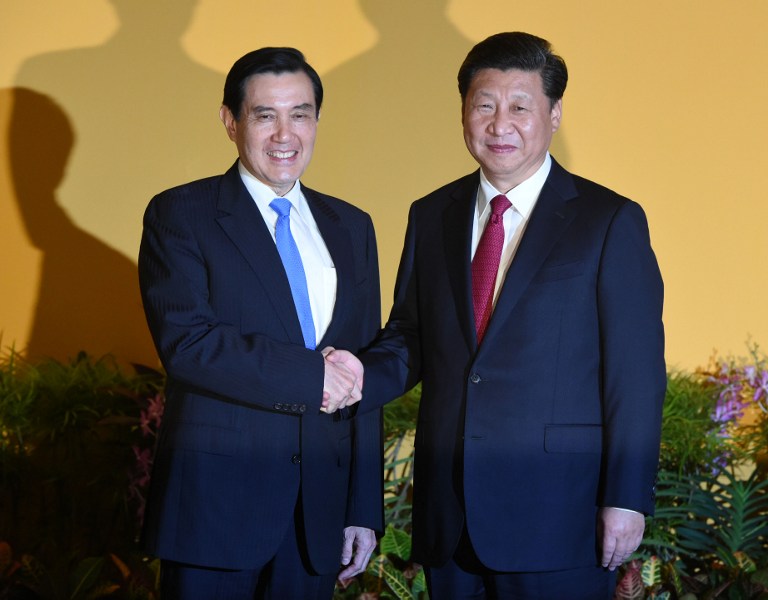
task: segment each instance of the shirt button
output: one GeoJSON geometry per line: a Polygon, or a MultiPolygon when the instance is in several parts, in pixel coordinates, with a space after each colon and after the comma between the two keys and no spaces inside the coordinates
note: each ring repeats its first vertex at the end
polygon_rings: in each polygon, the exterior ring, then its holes
{"type": "Polygon", "coordinates": [[[301,462],[301,455],[299,454],[294,454],[291,458],[291,462],[296,465],[300,464],[301,462]]]}
{"type": "Polygon", "coordinates": [[[481,382],[481,377],[476,373],[472,373],[469,378],[471,383],[476,384],[480,382],[481,382]]]}

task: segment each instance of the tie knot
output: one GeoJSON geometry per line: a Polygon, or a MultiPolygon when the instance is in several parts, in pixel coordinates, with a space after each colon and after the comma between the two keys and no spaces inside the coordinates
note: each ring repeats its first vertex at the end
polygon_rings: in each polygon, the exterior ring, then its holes
{"type": "Polygon", "coordinates": [[[291,205],[290,201],[285,198],[275,198],[270,204],[270,206],[279,216],[284,217],[290,215],[291,205]]]}
{"type": "Polygon", "coordinates": [[[491,201],[491,205],[492,215],[497,216],[501,216],[506,210],[512,206],[511,202],[508,199],[505,195],[501,194],[494,197],[491,201]]]}

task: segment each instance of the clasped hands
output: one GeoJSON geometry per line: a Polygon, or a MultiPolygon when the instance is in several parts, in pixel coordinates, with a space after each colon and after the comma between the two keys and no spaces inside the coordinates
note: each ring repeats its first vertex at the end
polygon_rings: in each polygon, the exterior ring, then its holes
{"type": "Polygon", "coordinates": [[[330,414],[360,401],[362,397],[363,381],[363,365],[353,354],[345,350],[337,350],[329,346],[321,351],[325,360],[323,395],[321,406],[321,411],[330,414]]]}

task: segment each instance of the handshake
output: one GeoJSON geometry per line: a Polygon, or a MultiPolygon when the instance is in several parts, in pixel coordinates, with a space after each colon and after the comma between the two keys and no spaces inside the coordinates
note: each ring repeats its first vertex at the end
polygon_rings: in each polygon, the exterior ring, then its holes
{"type": "Polygon", "coordinates": [[[345,350],[337,350],[329,346],[321,351],[325,360],[323,395],[321,406],[321,411],[330,414],[335,412],[339,409],[352,405],[360,401],[362,397],[363,381],[363,366],[356,356],[345,350]]]}

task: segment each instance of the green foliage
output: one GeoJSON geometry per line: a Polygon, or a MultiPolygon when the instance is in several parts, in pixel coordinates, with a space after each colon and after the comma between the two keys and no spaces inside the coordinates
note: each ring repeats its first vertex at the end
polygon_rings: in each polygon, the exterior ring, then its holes
{"type": "Polygon", "coordinates": [[[148,444],[140,427],[140,412],[150,397],[154,397],[161,382],[157,373],[142,374],[126,373],[109,357],[96,360],[82,353],[68,363],[46,360],[34,365],[24,362],[17,353],[11,351],[0,360],[0,538],[21,553],[16,571],[2,583],[7,587],[22,584],[42,598],[92,598],[102,584],[107,551],[128,555],[137,552],[135,540],[138,533],[137,506],[129,498],[130,481],[137,468],[137,457],[133,448],[148,444]]]}
{"type": "Polygon", "coordinates": [[[746,479],[740,479],[726,470],[717,478],[706,476],[688,479],[690,493],[686,506],[692,518],[676,527],[681,552],[699,561],[710,560],[717,561],[732,572],[751,572],[756,570],[755,560],[765,563],[768,559],[768,479],[760,480],[755,471],[746,479]]]}
{"type": "Polygon", "coordinates": [[[712,360],[708,368],[694,373],[669,374],[663,419],[660,471],[657,484],[657,505],[655,517],[647,520],[645,537],[632,562],[622,568],[617,589],[617,599],[661,598],[665,595],[686,600],[703,598],[768,599],[768,473],[759,461],[768,441],[768,416],[765,411],[768,394],[768,373],[765,360],[753,345],[749,360],[712,360]]]}
{"type": "Polygon", "coordinates": [[[366,572],[345,587],[337,588],[334,599],[382,598],[428,600],[424,570],[410,561],[411,545],[411,503],[413,484],[413,434],[416,425],[420,395],[420,384],[400,398],[386,405],[384,410],[385,502],[385,520],[387,526],[366,572]]]}
{"type": "Polygon", "coordinates": [[[675,471],[679,474],[694,473],[704,470],[709,470],[723,451],[722,441],[717,435],[717,427],[710,417],[715,407],[716,397],[713,386],[697,374],[678,372],[668,374],[667,388],[663,410],[660,468],[666,471],[675,471]]]}

